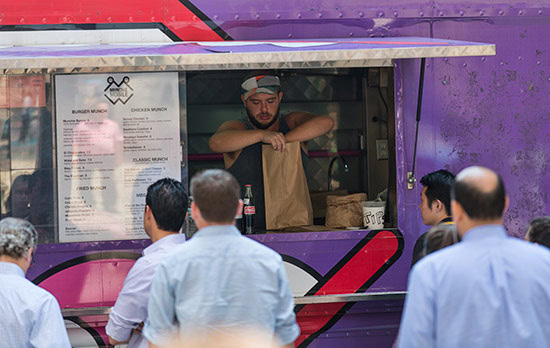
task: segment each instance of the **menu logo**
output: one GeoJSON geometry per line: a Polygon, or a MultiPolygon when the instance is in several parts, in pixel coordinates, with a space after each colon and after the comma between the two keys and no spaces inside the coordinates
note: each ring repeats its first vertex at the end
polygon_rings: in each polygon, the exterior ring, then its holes
{"type": "Polygon", "coordinates": [[[121,83],[117,83],[113,77],[108,77],[107,81],[108,83],[107,87],[104,90],[104,95],[114,106],[119,101],[123,104],[125,104],[132,98],[133,94],[133,88],[129,85],[130,79],[128,76],[124,76],[120,82],[121,83]]]}

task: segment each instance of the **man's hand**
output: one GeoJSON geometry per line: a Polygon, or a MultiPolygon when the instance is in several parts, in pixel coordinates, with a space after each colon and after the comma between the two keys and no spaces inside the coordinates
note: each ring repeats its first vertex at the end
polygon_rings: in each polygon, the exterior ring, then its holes
{"type": "Polygon", "coordinates": [[[284,152],[285,150],[286,145],[286,141],[285,137],[282,133],[278,132],[264,131],[261,138],[262,143],[271,144],[274,150],[284,152]]]}
{"type": "Polygon", "coordinates": [[[142,335],[142,331],[144,326],[144,322],[141,322],[137,327],[132,330],[135,333],[139,335],[142,335]]]}

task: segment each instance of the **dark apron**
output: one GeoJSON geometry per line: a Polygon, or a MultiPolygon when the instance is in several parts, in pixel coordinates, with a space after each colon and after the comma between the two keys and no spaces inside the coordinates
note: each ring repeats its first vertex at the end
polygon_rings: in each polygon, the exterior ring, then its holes
{"type": "MultiPolygon", "coordinates": [[[[241,187],[241,193],[244,194],[244,187],[249,183],[252,187],[252,192],[254,200],[256,212],[255,217],[255,229],[259,231],[265,231],[266,227],[265,216],[265,206],[264,187],[262,161],[262,143],[260,142],[243,148],[235,162],[227,170],[237,178],[241,187]]],[[[279,132],[284,134],[288,133],[290,129],[283,116],[279,118],[279,132]]],[[[308,157],[302,149],[301,154],[303,167],[307,177],[308,157]]],[[[246,125],[247,129],[254,129],[247,118],[241,121],[246,125]]]]}

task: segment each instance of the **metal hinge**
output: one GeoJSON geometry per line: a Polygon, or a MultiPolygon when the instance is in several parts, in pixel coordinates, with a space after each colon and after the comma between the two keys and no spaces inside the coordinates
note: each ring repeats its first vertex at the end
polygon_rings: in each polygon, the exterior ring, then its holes
{"type": "Polygon", "coordinates": [[[413,172],[408,172],[407,175],[407,186],[409,190],[415,189],[414,188],[416,183],[416,179],[413,172]]]}

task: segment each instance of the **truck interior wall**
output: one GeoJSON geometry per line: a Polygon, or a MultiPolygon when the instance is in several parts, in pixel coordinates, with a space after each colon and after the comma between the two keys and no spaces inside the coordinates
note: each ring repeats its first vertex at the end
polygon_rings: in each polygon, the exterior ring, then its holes
{"type": "MultiPolygon", "coordinates": [[[[365,139],[368,157],[368,191],[374,193],[380,192],[388,188],[389,155],[384,157],[383,145],[394,139],[394,134],[390,134],[388,122],[394,122],[394,114],[390,113],[390,105],[393,104],[393,90],[388,87],[388,79],[393,79],[392,69],[382,68],[380,69],[374,68],[369,70],[367,77],[367,86],[366,90],[368,105],[366,112],[367,132],[365,139]]],[[[376,198],[374,195],[368,198],[372,200],[376,198]]]]}

